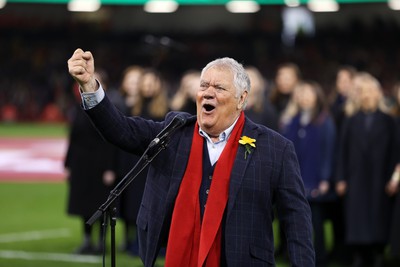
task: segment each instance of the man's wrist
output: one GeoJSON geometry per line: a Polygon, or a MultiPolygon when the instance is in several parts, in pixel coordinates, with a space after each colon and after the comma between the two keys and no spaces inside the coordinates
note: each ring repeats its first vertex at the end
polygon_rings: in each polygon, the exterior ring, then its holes
{"type": "Polygon", "coordinates": [[[99,88],[99,82],[95,79],[91,79],[89,82],[84,85],[81,85],[80,88],[81,91],[87,93],[92,93],[96,92],[99,88]]]}

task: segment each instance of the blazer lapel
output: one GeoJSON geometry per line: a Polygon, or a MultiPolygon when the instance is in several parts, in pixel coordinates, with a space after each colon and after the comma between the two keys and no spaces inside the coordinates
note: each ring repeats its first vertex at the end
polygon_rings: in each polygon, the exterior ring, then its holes
{"type": "MultiPolygon", "coordinates": [[[[229,196],[228,201],[227,216],[228,218],[235,202],[239,189],[241,186],[248,165],[252,159],[254,152],[247,155],[245,160],[245,148],[243,145],[239,145],[233,168],[231,174],[230,181],[229,196]]],[[[244,127],[243,132],[241,136],[247,136],[257,140],[258,135],[258,131],[254,130],[258,127],[250,121],[246,117],[246,121],[244,127]]],[[[257,141],[256,144],[256,148],[252,148],[257,150],[257,141]]]]}

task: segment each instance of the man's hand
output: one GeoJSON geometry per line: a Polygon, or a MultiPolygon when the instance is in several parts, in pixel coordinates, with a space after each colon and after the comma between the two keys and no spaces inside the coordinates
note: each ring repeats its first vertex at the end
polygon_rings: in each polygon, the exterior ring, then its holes
{"type": "Polygon", "coordinates": [[[80,86],[81,90],[85,92],[94,92],[98,89],[98,85],[94,77],[94,59],[92,55],[89,51],[84,52],[82,49],[78,48],[74,53],[70,59],[68,60],[68,64],[69,72],[73,78],[77,81],[80,86]]]}

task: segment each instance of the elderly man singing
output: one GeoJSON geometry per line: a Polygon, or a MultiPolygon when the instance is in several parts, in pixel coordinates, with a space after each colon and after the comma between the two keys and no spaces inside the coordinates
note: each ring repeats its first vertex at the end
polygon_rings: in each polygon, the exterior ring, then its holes
{"type": "Polygon", "coordinates": [[[185,124],[170,136],[170,143],[151,163],[137,223],[141,258],[145,266],[153,266],[161,246],[166,243],[166,267],[216,266],[275,266],[273,230],[273,207],[276,206],[281,223],[285,230],[290,261],[293,266],[314,267],[310,208],[305,197],[297,160],[292,143],[277,133],[246,118],[243,111],[250,88],[250,81],[242,65],[230,58],[220,58],[209,63],[202,71],[197,97],[197,116],[176,112],[169,113],[161,123],[137,117],[126,117],[117,111],[107,97],[101,85],[94,77],[94,58],[90,52],[77,49],[68,61],[69,72],[80,85],[83,107],[97,128],[108,141],[132,153],[142,154],[154,138],[178,115],[185,120],[185,124]]]}

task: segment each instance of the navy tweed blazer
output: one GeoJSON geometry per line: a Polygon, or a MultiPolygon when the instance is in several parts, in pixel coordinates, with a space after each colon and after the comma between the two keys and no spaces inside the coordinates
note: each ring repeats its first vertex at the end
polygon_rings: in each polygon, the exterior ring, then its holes
{"type": "MultiPolygon", "coordinates": [[[[246,118],[242,135],[256,139],[256,146],[250,155],[244,158],[245,151],[243,145],[239,147],[231,175],[229,194],[224,229],[224,243],[227,267],[275,266],[273,228],[273,207],[275,206],[281,223],[286,235],[289,256],[292,266],[313,267],[315,255],[312,243],[312,233],[311,212],[306,198],[297,160],[292,143],[277,133],[246,118]]],[[[167,244],[167,240],[174,202],[188,161],[196,117],[182,112],[187,119],[186,125],[175,132],[168,147],[159,154],[151,163],[137,222],[141,258],[145,266],[153,266],[161,246],[167,244]]],[[[178,113],[174,112],[168,113],[163,123],[146,120],[140,117],[126,117],[114,107],[106,96],[97,106],[86,112],[105,139],[127,151],[140,155],[144,152],[151,141],[173,118],[178,113]]]]}

